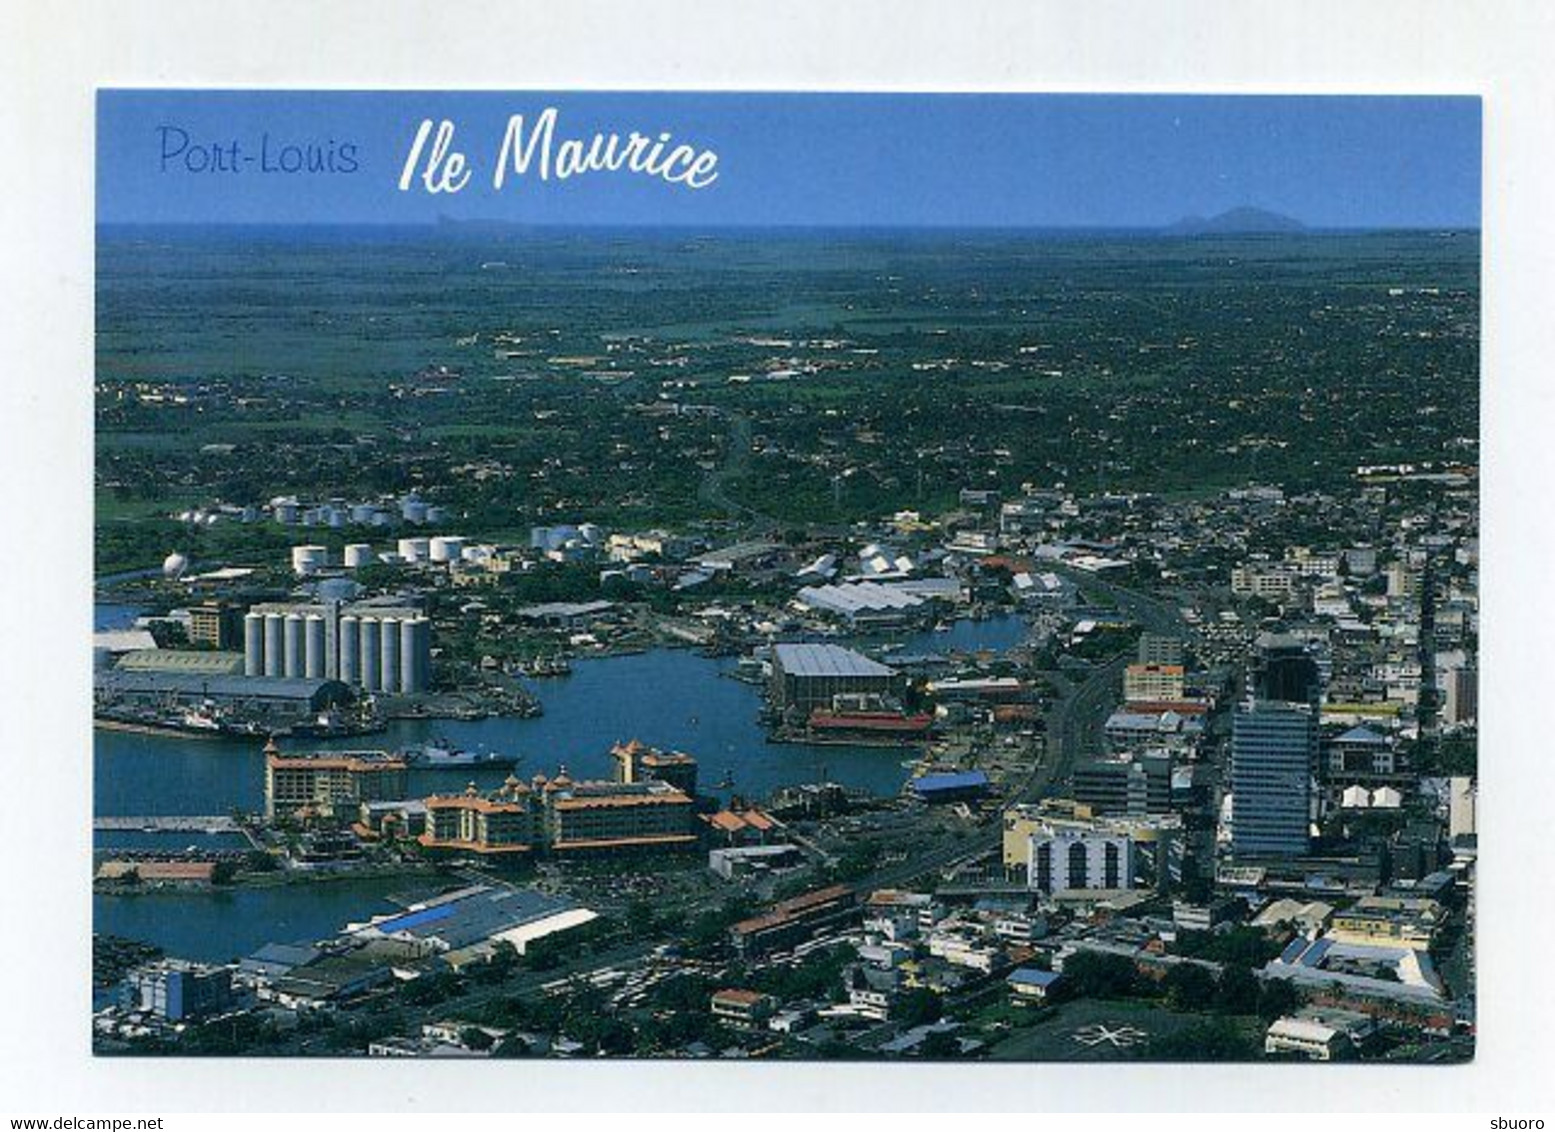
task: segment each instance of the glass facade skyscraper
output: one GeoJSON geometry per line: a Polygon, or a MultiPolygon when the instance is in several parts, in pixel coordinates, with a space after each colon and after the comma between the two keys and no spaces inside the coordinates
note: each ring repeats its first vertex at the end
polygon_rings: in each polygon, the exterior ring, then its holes
{"type": "Polygon", "coordinates": [[[1312,783],[1318,748],[1317,714],[1310,705],[1256,700],[1237,709],[1233,723],[1231,773],[1233,804],[1231,819],[1232,849],[1234,856],[1297,856],[1308,850],[1312,783]]]}

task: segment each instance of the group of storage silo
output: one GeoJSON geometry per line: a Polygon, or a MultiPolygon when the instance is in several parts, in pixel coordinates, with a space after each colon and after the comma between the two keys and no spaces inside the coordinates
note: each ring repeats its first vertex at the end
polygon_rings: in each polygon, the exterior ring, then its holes
{"type": "Polygon", "coordinates": [[[340,621],[339,680],[371,691],[406,694],[424,691],[427,687],[430,661],[430,623],[425,617],[403,618],[363,615],[344,615],[340,621]]]}
{"type": "Polygon", "coordinates": [[[247,676],[335,679],[370,692],[409,694],[426,691],[430,677],[430,622],[424,615],[375,614],[364,610],[335,617],[334,606],[322,613],[317,608],[288,611],[272,609],[248,612],[245,619],[244,669],[247,676]]]}

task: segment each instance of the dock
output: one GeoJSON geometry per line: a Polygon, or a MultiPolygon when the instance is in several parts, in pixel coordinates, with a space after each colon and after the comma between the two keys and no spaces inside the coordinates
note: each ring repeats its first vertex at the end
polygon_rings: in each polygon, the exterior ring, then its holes
{"type": "Polygon", "coordinates": [[[93,819],[93,832],[194,832],[214,834],[243,832],[242,828],[233,817],[221,815],[204,816],[143,816],[97,817],[93,819]]]}

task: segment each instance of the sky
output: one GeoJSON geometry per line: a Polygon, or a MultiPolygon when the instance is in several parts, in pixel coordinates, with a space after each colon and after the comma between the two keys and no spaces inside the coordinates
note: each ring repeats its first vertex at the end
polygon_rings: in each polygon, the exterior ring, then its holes
{"type": "Polygon", "coordinates": [[[1399,97],[513,92],[419,92],[103,90],[98,97],[97,203],[99,223],[415,224],[453,218],[580,226],[1152,227],[1245,205],[1270,209],[1319,228],[1477,227],[1480,219],[1480,101],[1470,97],[1399,97]],[[524,114],[526,131],[548,106],[557,110],[555,141],[634,131],[717,154],[716,181],[699,189],[628,171],[595,171],[541,182],[534,168],[496,188],[492,178],[510,116],[524,114]],[[470,177],[459,192],[429,193],[417,178],[402,192],[401,174],[422,120],[453,124],[452,150],[463,154],[470,177]],[[308,153],[335,157],[334,170],[307,170],[308,153]]]}

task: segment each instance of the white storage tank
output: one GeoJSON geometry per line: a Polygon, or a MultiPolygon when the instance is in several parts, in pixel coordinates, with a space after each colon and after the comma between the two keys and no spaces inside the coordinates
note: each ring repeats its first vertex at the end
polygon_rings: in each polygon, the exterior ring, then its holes
{"type": "Polygon", "coordinates": [[[244,620],[244,671],[246,676],[255,677],[264,675],[264,631],[265,619],[262,614],[255,612],[248,612],[244,620]]]}
{"type": "Polygon", "coordinates": [[[405,562],[419,562],[428,560],[430,549],[430,540],[424,537],[400,538],[397,543],[397,552],[405,562]]]}
{"type": "Polygon", "coordinates": [[[431,561],[444,563],[459,560],[461,556],[467,540],[461,536],[437,536],[430,539],[429,556],[431,561]]]}
{"type": "Polygon", "coordinates": [[[381,687],[381,635],[379,619],[364,616],[360,621],[359,629],[360,647],[359,658],[361,685],[369,691],[378,691],[381,687]]]}
{"type": "Polygon", "coordinates": [[[368,544],[349,544],[344,547],[343,554],[343,563],[346,568],[357,568],[371,564],[374,560],[373,548],[368,544]]]}
{"type": "Polygon", "coordinates": [[[279,612],[267,612],[265,616],[264,659],[264,676],[280,676],[284,675],[285,615],[279,612]]]}
{"type": "Polygon", "coordinates": [[[420,693],[428,690],[430,679],[430,623],[427,618],[419,617],[404,622],[401,626],[401,691],[408,693],[420,693]]]}
{"type": "Polygon", "coordinates": [[[338,678],[347,685],[356,686],[360,683],[360,673],[359,658],[360,652],[359,619],[351,614],[341,617],[339,624],[339,665],[338,678]]]}
{"type": "Polygon", "coordinates": [[[386,618],[381,621],[380,637],[380,689],[386,693],[397,693],[400,688],[400,621],[390,618],[386,618]]]}
{"type": "Polygon", "coordinates": [[[284,675],[293,678],[302,676],[304,672],[304,620],[301,614],[292,613],[285,616],[284,657],[284,675]]]}
{"type": "Polygon", "coordinates": [[[304,545],[292,547],[292,566],[295,573],[300,576],[313,574],[328,564],[328,551],[326,547],[317,545],[304,545]]]}
{"type": "Polygon", "coordinates": [[[320,679],[326,676],[326,629],[325,620],[322,615],[315,613],[307,616],[305,626],[303,674],[310,679],[320,679]]]}

